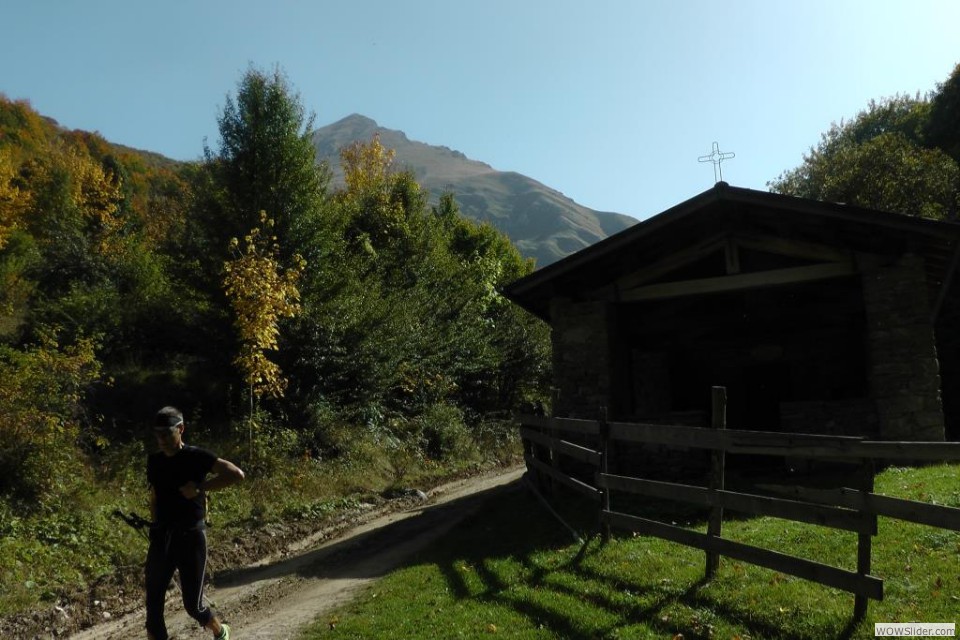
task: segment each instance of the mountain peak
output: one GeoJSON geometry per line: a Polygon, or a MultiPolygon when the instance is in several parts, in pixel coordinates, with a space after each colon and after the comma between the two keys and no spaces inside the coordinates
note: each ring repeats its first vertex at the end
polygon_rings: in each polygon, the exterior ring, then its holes
{"type": "Polygon", "coordinates": [[[319,130],[327,132],[332,131],[338,132],[339,136],[344,136],[355,139],[367,139],[382,128],[371,118],[355,113],[345,117],[338,121],[319,130]]]}
{"type": "Polygon", "coordinates": [[[312,133],[318,160],[326,162],[331,167],[334,185],[343,181],[339,158],[340,150],[356,141],[367,142],[375,134],[380,134],[382,144],[396,153],[395,160],[397,168],[412,171],[434,200],[442,193],[453,192],[463,214],[474,219],[489,222],[506,233],[525,256],[536,257],[538,265],[543,266],[626,227],[636,221],[626,216],[594,211],[578,204],[557,191],[519,173],[496,171],[488,164],[468,158],[465,154],[448,148],[410,140],[402,131],[384,128],[368,117],[355,113],[312,133]]]}
{"type": "Polygon", "coordinates": [[[358,127],[379,128],[378,122],[362,114],[354,113],[343,118],[330,126],[349,126],[358,127]]]}

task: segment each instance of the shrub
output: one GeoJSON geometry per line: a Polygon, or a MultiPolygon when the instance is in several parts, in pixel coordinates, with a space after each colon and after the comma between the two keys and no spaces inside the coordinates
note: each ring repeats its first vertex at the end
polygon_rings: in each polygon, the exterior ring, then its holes
{"type": "Polygon", "coordinates": [[[37,508],[58,495],[63,495],[83,467],[77,441],[82,417],[81,402],[85,390],[99,378],[100,366],[95,356],[93,340],[81,339],[72,345],[60,347],[53,332],[42,335],[39,344],[21,349],[0,346],[0,467],[5,471],[0,477],[0,497],[11,499],[31,508],[37,508]]]}
{"type": "Polygon", "coordinates": [[[418,420],[420,427],[420,441],[423,452],[430,458],[438,460],[446,460],[469,457],[475,452],[474,442],[464,422],[463,412],[457,407],[449,404],[439,403],[428,406],[424,413],[418,420]]]}

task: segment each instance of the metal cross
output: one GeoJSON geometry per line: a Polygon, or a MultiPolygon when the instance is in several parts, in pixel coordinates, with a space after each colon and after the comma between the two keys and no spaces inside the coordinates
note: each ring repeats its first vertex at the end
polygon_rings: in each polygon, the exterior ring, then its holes
{"type": "Polygon", "coordinates": [[[711,154],[699,157],[698,161],[702,163],[705,162],[711,162],[714,166],[714,171],[715,183],[718,182],[717,176],[719,171],[719,181],[723,181],[721,164],[723,160],[731,159],[735,157],[734,152],[720,152],[718,143],[713,141],[713,146],[711,154]]]}

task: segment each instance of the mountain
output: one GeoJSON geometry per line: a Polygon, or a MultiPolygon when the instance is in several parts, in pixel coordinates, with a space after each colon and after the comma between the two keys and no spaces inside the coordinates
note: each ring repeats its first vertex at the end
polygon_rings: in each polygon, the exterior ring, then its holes
{"type": "Polygon", "coordinates": [[[454,193],[462,213],[470,218],[488,222],[508,235],[524,256],[536,258],[537,267],[542,267],[624,229],[637,222],[634,218],[622,214],[596,211],[583,206],[555,190],[519,173],[499,171],[484,163],[470,159],[458,151],[410,140],[403,132],[380,127],[373,119],[355,114],[314,131],[313,138],[318,160],[326,160],[331,168],[335,186],[343,183],[338,150],[357,141],[367,142],[378,132],[382,145],[396,151],[395,166],[414,171],[418,181],[429,191],[433,203],[445,192],[454,193]]]}

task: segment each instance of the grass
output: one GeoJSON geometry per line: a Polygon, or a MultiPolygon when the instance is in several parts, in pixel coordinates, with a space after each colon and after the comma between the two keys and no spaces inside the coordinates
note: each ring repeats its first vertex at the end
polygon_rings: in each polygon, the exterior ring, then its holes
{"type": "MultiPolygon", "coordinates": [[[[873,545],[873,574],[885,581],[885,600],[871,601],[865,621],[852,622],[853,595],[725,558],[714,581],[704,582],[704,553],[649,537],[616,536],[605,544],[596,535],[579,544],[527,491],[519,490],[486,507],[408,565],[374,584],[352,604],[320,619],[302,635],[305,640],[341,638],[387,639],[479,638],[568,639],[664,638],[783,639],[874,638],[873,622],[960,622],[960,533],[882,518],[873,545]]],[[[723,536],[852,570],[856,563],[856,534],[769,518],[725,520],[723,536]]],[[[955,465],[910,469],[889,469],[877,477],[876,492],[960,507],[960,467],[955,465]]],[[[596,527],[591,505],[566,494],[558,508],[565,519],[583,532],[596,527]]]]}
{"type": "MultiPolygon", "coordinates": [[[[81,600],[113,600],[119,590],[133,595],[140,587],[147,540],[112,515],[115,508],[148,516],[144,460],[153,443],[135,442],[117,447],[92,478],[76,478],[58,501],[29,516],[0,500],[0,617],[24,615],[81,600]]],[[[374,442],[364,443],[359,438],[349,454],[335,460],[321,461],[308,458],[267,461],[267,466],[248,465],[244,460],[246,449],[243,443],[195,441],[242,465],[249,475],[244,483],[212,495],[210,505],[210,565],[214,571],[237,562],[248,562],[259,553],[274,551],[262,545],[276,542],[280,536],[265,541],[254,533],[284,529],[291,535],[308,535],[362,502],[377,503],[384,492],[395,486],[427,488],[453,477],[458,477],[498,463],[494,456],[468,455],[445,461],[433,461],[422,458],[397,460],[374,442]]],[[[505,446],[500,452],[505,460],[516,454],[516,446],[505,446]]]]}

